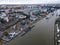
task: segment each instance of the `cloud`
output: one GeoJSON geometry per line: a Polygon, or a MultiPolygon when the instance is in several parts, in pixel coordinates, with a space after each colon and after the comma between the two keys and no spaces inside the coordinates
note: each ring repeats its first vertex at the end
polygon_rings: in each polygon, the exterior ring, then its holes
{"type": "Polygon", "coordinates": [[[33,3],[42,4],[51,4],[56,3],[60,3],[60,0],[35,0],[37,1],[33,0],[30,0],[29,3],[33,3]]]}
{"type": "Polygon", "coordinates": [[[0,4],[49,4],[60,3],[60,0],[0,0],[0,4]]]}

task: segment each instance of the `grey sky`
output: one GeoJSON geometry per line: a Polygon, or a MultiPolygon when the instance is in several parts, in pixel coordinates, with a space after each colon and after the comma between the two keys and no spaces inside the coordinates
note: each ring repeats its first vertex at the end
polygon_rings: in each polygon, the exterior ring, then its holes
{"type": "Polygon", "coordinates": [[[0,4],[51,4],[56,3],[60,3],[60,0],[0,0],[0,4]]]}

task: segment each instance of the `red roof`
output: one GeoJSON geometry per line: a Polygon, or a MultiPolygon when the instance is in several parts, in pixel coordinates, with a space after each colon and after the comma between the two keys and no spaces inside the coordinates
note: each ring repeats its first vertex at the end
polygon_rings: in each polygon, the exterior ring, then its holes
{"type": "Polygon", "coordinates": [[[40,16],[45,16],[47,14],[45,13],[41,13],[40,16]]]}

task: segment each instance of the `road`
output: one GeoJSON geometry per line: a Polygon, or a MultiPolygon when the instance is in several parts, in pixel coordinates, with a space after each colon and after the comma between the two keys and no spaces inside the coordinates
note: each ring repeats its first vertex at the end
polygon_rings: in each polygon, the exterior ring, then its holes
{"type": "MultiPolygon", "coordinates": [[[[9,42],[6,45],[54,45],[54,24],[56,19],[56,14],[53,15],[53,16],[50,16],[50,18],[49,19],[43,18],[43,19],[36,23],[34,28],[29,32],[22,37],[20,37],[20,35],[15,38],[9,42]]],[[[50,14],[51,15],[51,14],[50,14]]]]}

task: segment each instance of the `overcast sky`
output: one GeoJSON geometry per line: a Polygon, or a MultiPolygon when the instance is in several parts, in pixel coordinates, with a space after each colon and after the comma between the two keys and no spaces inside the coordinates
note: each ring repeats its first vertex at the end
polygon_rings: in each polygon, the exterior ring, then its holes
{"type": "Polygon", "coordinates": [[[0,0],[0,4],[49,4],[60,3],[60,0],[0,0]]]}

